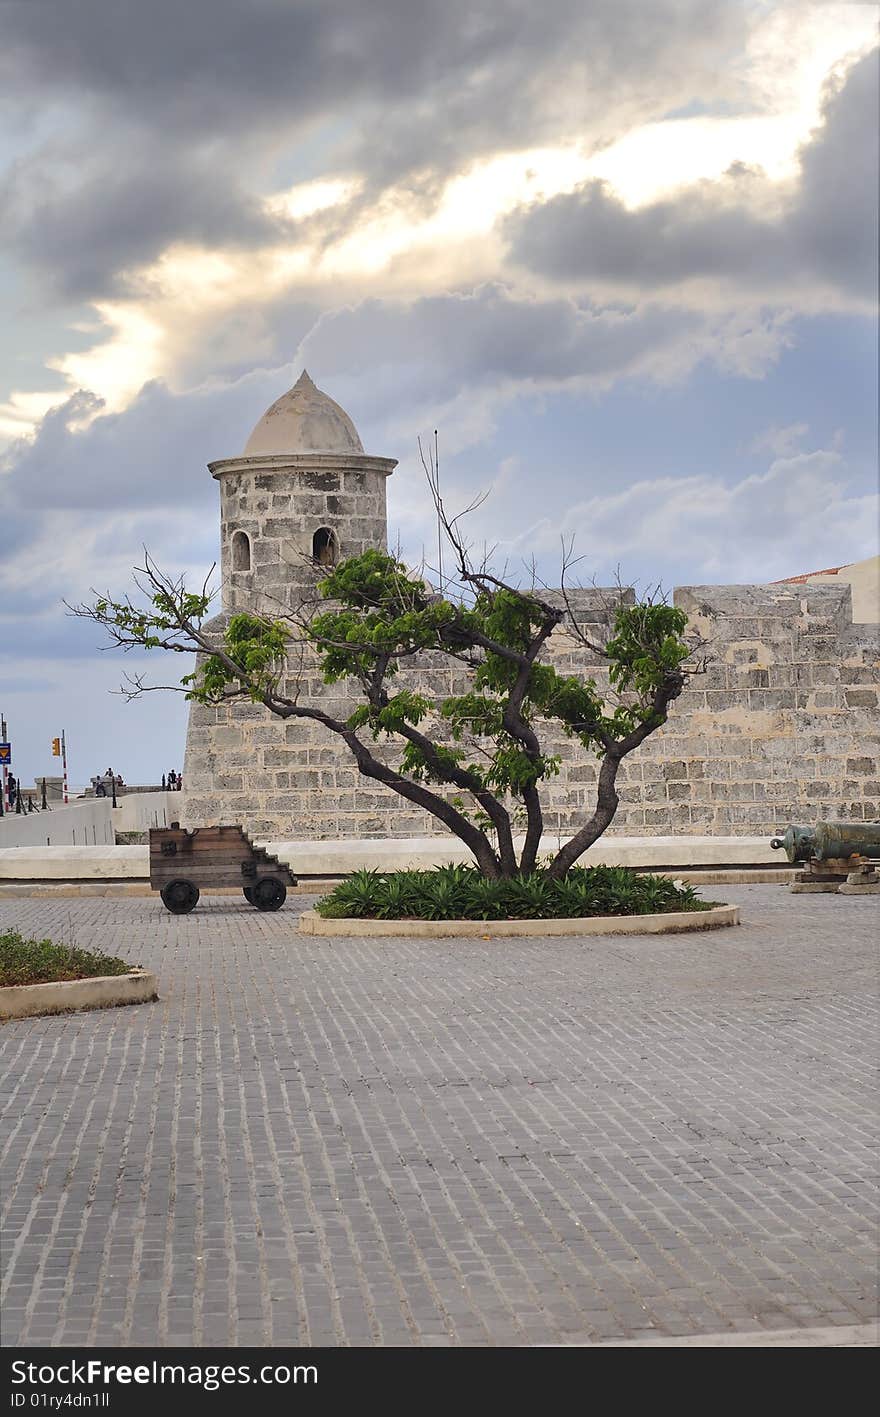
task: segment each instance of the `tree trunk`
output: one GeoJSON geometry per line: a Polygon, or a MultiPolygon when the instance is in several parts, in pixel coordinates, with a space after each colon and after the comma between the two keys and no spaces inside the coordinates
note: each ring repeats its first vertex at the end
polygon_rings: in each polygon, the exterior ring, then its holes
{"type": "Polygon", "coordinates": [[[519,868],[523,872],[529,872],[535,869],[543,828],[543,816],[538,788],[534,785],[524,790],[523,796],[527,811],[527,831],[519,868]]]}
{"type": "Polygon", "coordinates": [[[598,786],[596,811],[590,820],[556,855],[550,865],[548,875],[554,879],[561,879],[582,854],[598,839],[611,823],[620,800],[616,791],[616,780],[621,758],[612,752],[607,752],[600,771],[598,786]]]}

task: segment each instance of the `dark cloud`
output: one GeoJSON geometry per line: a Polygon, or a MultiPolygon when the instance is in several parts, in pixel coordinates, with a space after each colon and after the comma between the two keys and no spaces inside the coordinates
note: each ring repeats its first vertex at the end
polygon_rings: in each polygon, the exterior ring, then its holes
{"type": "Polygon", "coordinates": [[[550,392],[597,393],[638,378],[658,386],[679,383],[703,360],[737,377],[760,377],[775,362],[788,337],[786,319],[757,309],[720,317],[683,305],[644,301],[633,305],[601,307],[567,298],[530,299],[496,282],[470,291],[406,300],[369,300],[322,316],[300,347],[299,358],[355,415],[365,446],[403,456],[415,445],[415,430],[426,431],[439,416],[458,449],[478,443],[488,435],[502,406],[521,396],[537,401],[550,392]]]}
{"type": "Polygon", "coordinates": [[[517,107],[523,115],[544,103],[550,61],[581,77],[583,92],[575,100],[591,105],[590,86],[606,91],[647,77],[663,89],[680,78],[686,64],[693,78],[743,28],[742,7],[705,0],[668,0],[648,8],[638,0],[596,7],[579,0],[552,0],[541,8],[526,0],[370,0],[187,0],[103,0],[7,0],[4,10],[7,83],[17,88],[34,86],[105,101],[152,129],[170,129],[215,141],[219,135],[236,136],[242,125],[262,127],[294,119],[302,124],[366,96],[388,111],[412,100],[425,104],[442,92],[455,96],[454,113],[435,112],[435,142],[448,116],[467,126],[486,113],[488,94],[510,115],[517,107]]]}
{"type": "MultiPolygon", "coordinates": [[[[170,352],[172,377],[174,384],[192,389],[206,381],[234,384],[251,376],[256,368],[267,367],[277,370],[291,359],[301,342],[316,323],[321,311],[314,298],[307,298],[303,289],[296,287],[280,296],[274,291],[247,300],[230,310],[200,312],[200,316],[174,332],[174,347],[170,352]]],[[[263,411],[257,408],[254,418],[263,411]]]]}
{"type": "Polygon", "coordinates": [[[10,511],[55,508],[96,509],[104,513],[125,508],[204,508],[216,506],[216,486],[205,468],[206,461],[240,452],[252,426],[277,393],[278,372],[261,371],[235,383],[218,383],[177,396],[158,380],[147,384],[124,412],[94,415],[102,405],[93,395],[81,391],[44,417],[33,439],[16,442],[4,455],[0,469],[6,473],[4,499],[10,511]]]}
{"type": "Polygon", "coordinates": [[[198,241],[210,247],[220,236],[225,243],[255,244],[292,230],[291,226],[273,218],[238,183],[233,173],[224,180],[206,160],[190,154],[168,155],[153,144],[131,144],[122,162],[120,152],[110,158],[101,150],[81,162],[73,172],[54,176],[26,166],[13,172],[2,193],[8,243],[19,257],[42,272],[53,293],[67,300],[92,298],[125,289],[125,272],[151,259],[171,241],[198,241]]]}
{"type": "Polygon", "coordinates": [[[722,183],[703,183],[674,197],[630,212],[598,181],[512,216],[505,225],[515,259],[546,276],[568,282],[601,282],[646,291],[657,291],[697,279],[733,283],[744,291],[782,294],[806,283],[833,286],[846,295],[870,299],[876,291],[878,130],[877,125],[877,53],[854,64],[843,87],[827,99],[824,124],[803,149],[800,182],[782,215],[759,215],[755,209],[755,197],[769,195],[750,173],[734,172],[722,183]]]}
{"type": "MultiPolygon", "coordinates": [[[[305,361],[338,374],[364,376],[373,369],[380,385],[383,368],[399,368],[410,392],[414,381],[425,383],[439,400],[466,389],[497,386],[505,381],[551,383],[592,376],[610,380],[638,370],[657,352],[699,331],[702,317],[684,309],[661,308],[599,309],[563,298],[544,300],[523,298],[500,284],[489,284],[472,291],[420,298],[411,302],[371,300],[324,316],[300,347],[305,361]]],[[[387,388],[391,399],[401,406],[401,386],[395,382],[387,388]]]]}
{"type": "Polygon", "coordinates": [[[486,1],[466,6],[467,20],[448,14],[459,35],[471,35],[478,51],[433,54],[429,34],[419,39],[418,82],[404,102],[379,104],[366,141],[355,148],[357,162],[376,180],[449,172],[471,156],[500,149],[530,148],[576,134],[586,136],[598,146],[619,136],[619,130],[659,116],[669,107],[697,93],[707,83],[717,89],[724,55],[742,41],[747,23],[743,6],[688,0],[669,0],[648,6],[636,0],[598,6],[579,0],[552,0],[541,7],[530,0],[486,1]]]}
{"type": "Polygon", "coordinates": [[[670,0],[647,7],[639,0],[596,6],[577,0],[444,0],[186,0],[13,0],[5,5],[0,91],[8,103],[30,112],[40,141],[18,163],[5,201],[14,248],[66,294],[89,295],[113,289],[116,275],[152,257],[176,236],[212,241],[260,241],[267,228],[259,197],[284,180],[351,166],[365,175],[365,204],[387,183],[405,178],[422,204],[430,202],[440,176],[475,155],[590,131],[597,142],[614,136],[614,124],[651,117],[694,95],[743,33],[744,7],[710,0],[670,0]],[[70,110],[71,123],[39,128],[48,111],[70,110]]]}
{"type": "Polygon", "coordinates": [[[801,194],[792,216],[793,242],[816,273],[856,295],[871,296],[877,289],[878,211],[877,191],[880,150],[878,115],[878,49],[853,66],[842,89],[827,103],[825,127],[803,151],[801,194]]]}

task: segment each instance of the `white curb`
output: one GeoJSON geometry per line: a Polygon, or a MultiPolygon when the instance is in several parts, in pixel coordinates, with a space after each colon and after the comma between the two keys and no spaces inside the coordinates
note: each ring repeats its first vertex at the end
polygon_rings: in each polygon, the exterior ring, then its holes
{"type": "Polygon", "coordinates": [[[645,915],[538,920],[526,919],[478,921],[473,920],[445,921],[358,919],[325,919],[313,911],[304,912],[299,919],[299,927],[302,934],[341,937],[482,938],[533,937],[538,936],[579,936],[681,933],[740,924],[739,907],[734,905],[719,905],[704,911],[671,912],[645,915]]]}
{"type": "Polygon", "coordinates": [[[157,982],[154,974],[141,970],[133,970],[126,974],[117,976],[103,976],[38,984],[0,987],[0,1019],[10,1019],[82,1009],[95,1009],[153,1001],[157,998],[157,982]]]}

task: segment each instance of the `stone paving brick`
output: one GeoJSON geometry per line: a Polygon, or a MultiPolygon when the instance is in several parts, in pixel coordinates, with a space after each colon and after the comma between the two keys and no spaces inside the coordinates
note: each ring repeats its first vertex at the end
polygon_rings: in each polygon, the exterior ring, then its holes
{"type": "Polygon", "coordinates": [[[231,897],[206,897],[192,916],[170,917],[154,898],[0,901],[0,925],[119,953],[158,972],[158,1004],[11,1022],[0,1030],[2,1149],[2,1334],[5,1344],[486,1344],[574,1343],[856,1325],[877,1314],[877,1107],[872,1087],[876,1035],[875,902],[865,897],[795,896],[777,885],[725,888],[743,907],[743,927],[700,935],[492,941],[338,940],[298,936],[294,907],[263,916],[231,897]]]}

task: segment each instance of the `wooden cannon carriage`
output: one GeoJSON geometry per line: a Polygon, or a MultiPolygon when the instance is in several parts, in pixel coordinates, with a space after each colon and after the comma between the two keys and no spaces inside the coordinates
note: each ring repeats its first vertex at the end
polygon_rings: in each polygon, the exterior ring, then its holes
{"type": "Polygon", "coordinates": [[[252,842],[240,826],[226,825],[185,830],[176,821],[169,828],[151,829],[149,833],[150,868],[150,886],[159,891],[165,907],[174,914],[189,913],[197,904],[201,890],[240,886],[248,902],[263,911],[276,911],[284,904],[288,887],[298,883],[289,868],[252,842]]]}

